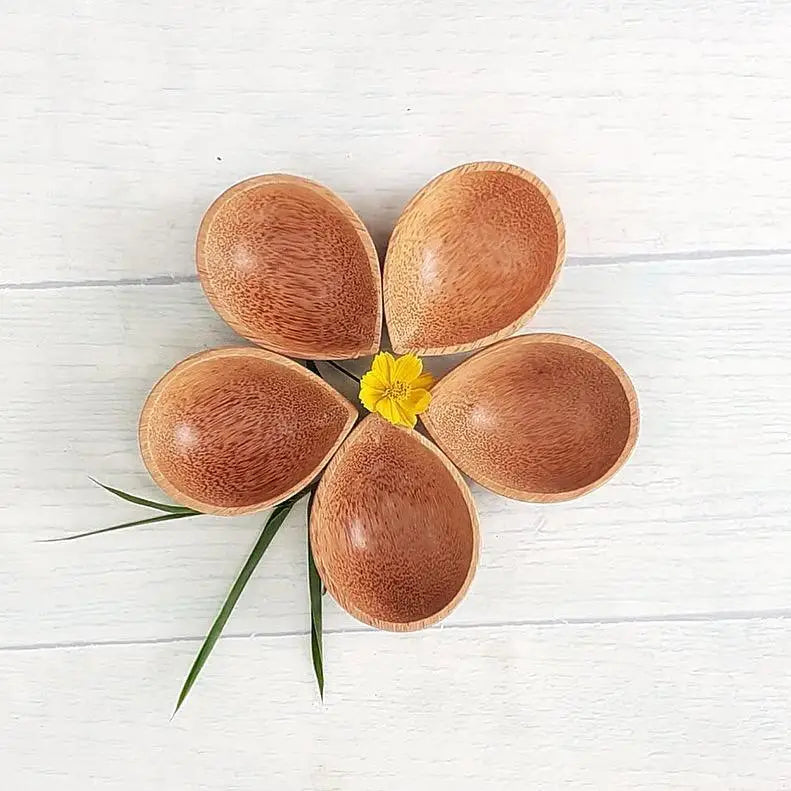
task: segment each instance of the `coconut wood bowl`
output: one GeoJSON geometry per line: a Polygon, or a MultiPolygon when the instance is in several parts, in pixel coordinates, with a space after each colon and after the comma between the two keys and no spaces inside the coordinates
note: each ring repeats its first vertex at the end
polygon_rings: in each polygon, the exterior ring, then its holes
{"type": "Polygon", "coordinates": [[[370,415],[355,429],[330,463],[316,491],[310,515],[310,538],[316,565],[329,593],[354,617],[377,628],[398,631],[412,631],[432,625],[448,614],[459,603],[472,581],[478,558],[478,520],[468,487],[444,455],[427,438],[370,415]]]}
{"type": "Polygon", "coordinates": [[[286,355],[314,359],[346,359],[373,354],[379,349],[382,319],[380,269],[375,247],[361,220],[343,200],[326,187],[303,178],[281,174],[257,176],[233,186],[216,199],[204,216],[198,232],[196,253],[198,274],[210,303],[236,332],[257,344],[286,355]]]}
{"type": "Polygon", "coordinates": [[[351,429],[358,415],[354,407],[321,379],[293,361],[259,348],[224,348],[199,353],[178,364],[157,383],[144,404],[139,425],[139,441],[144,462],[156,483],[176,502],[209,514],[236,515],[265,509],[289,497],[307,485],[325,465],[351,429]]]}
{"type": "Polygon", "coordinates": [[[632,384],[620,365],[598,346],[580,339],[558,334],[532,334],[505,340],[471,357],[441,379],[432,390],[432,402],[421,418],[431,436],[459,468],[480,484],[507,497],[536,502],[554,502],[573,499],[601,485],[621,467],[635,445],[639,420],[637,398],[632,384]]]}
{"type": "Polygon", "coordinates": [[[399,218],[389,243],[384,270],[384,309],[391,342],[396,353],[413,352],[420,355],[441,355],[476,349],[509,336],[535,312],[554,285],[565,255],[565,230],[558,204],[546,185],[532,173],[514,165],[495,162],[478,162],[460,166],[435,178],[412,198],[399,218]]]}

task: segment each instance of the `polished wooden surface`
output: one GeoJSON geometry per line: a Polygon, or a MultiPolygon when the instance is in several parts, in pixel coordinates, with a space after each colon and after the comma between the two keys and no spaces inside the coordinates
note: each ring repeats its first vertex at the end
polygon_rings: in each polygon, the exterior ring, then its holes
{"type": "Polygon", "coordinates": [[[260,345],[286,355],[316,359],[347,359],[375,353],[379,347],[382,320],[381,291],[378,257],[369,233],[351,207],[329,189],[310,180],[285,174],[274,174],[250,178],[226,190],[208,209],[199,227],[196,252],[198,271],[206,296],[218,312],[238,333],[260,345]]]}
{"type": "Polygon", "coordinates": [[[519,335],[478,353],[444,376],[432,389],[432,402],[421,418],[434,440],[464,472],[482,485],[508,497],[535,502],[556,502],[575,498],[594,489],[615,474],[628,457],[636,441],[639,421],[637,398],[632,383],[619,364],[599,347],[582,339],[551,333],[519,335]]]}
{"type": "Polygon", "coordinates": [[[226,348],[199,353],[178,364],[158,382],[144,404],[138,428],[142,457],[155,482],[177,502],[203,512],[228,516],[260,511],[281,501],[303,488],[320,471],[349,432],[358,414],[353,406],[322,380],[293,361],[265,350],[249,348],[226,348]]]}
{"type": "Polygon", "coordinates": [[[412,631],[430,626],[445,617],[462,599],[472,580],[478,560],[478,518],[468,487],[450,463],[432,443],[413,430],[395,426],[371,414],[350,435],[328,467],[316,491],[310,515],[310,534],[316,565],[329,593],[352,615],[370,625],[393,631],[412,631]]]}
{"type": "Polygon", "coordinates": [[[389,244],[384,269],[384,305],[390,339],[395,351],[431,355],[447,354],[476,349],[512,334],[535,312],[551,290],[565,256],[565,230],[560,210],[548,187],[536,175],[517,166],[498,162],[477,162],[459,166],[435,178],[415,195],[398,219],[389,244]]]}

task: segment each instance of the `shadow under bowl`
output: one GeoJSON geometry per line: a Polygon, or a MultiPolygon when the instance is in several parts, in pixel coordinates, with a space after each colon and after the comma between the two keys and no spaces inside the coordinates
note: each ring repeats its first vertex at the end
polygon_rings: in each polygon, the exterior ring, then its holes
{"type": "Polygon", "coordinates": [[[476,482],[506,497],[535,502],[554,502],[572,499],[588,492],[605,482],[622,466],[636,443],[639,420],[637,398],[633,385],[619,364],[608,354],[590,342],[569,336],[549,333],[518,336],[499,343],[471,357],[443,377],[432,389],[432,402],[421,418],[431,436],[457,466],[476,482]]]}
{"type": "Polygon", "coordinates": [[[537,309],[553,287],[565,256],[565,230],[558,204],[546,185],[535,174],[514,165],[496,162],[476,162],[457,167],[432,180],[411,199],[398,220],[388,247],[384,270],[384,308],[390,340],[396,353],[413,352],[420,355],[441,355],[476,349],[513,334],[537,309]]]}
{"type": "Polygon", "coordinates": [[[464,596],[474,575],[478,556],[478,521],[471,495],[461,476],[432,442],[414,431],[394,426],[372,414],[355,429],[330,463],[316,491],[310,518],[310,540],[317,568],[328,591],[349,614],[370,625],[392,631],[411,631],[430,626],[446,616],[464,596]]]}
{"type": "Polygon", "coordinates": [[[297,363],[259,348],[224,348],[199,353],[179,363],[156,384],[144,404],[139,425],[139,440],[143,460],[154,480],[174,501],[202,512],[223,515],[237,515],[262,510],[283,501],[306,486],[324,466],[352,428],[357,416],[356,409],[330,386],[297,363]]]}
{"type": "Polygon", "coordinates": [[[329,189],[310,180],[286,174],[257,176],[235,185],[218,197],[205,214],[198,232],[196,252],[198,275],[211,305],[235,331],[256,344],[286,355],[311,359],[347,359],[373,354],[379,349],[382,322],[381,283],[378,256],[368,231],[349,205],[329,189]]]}

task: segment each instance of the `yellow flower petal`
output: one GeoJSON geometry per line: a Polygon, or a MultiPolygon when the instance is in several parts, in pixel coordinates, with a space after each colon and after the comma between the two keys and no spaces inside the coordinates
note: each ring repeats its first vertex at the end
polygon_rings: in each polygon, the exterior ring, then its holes
{"type": "Polygon", "coordinates": [[[409,407],[415,414],[419,414],[425,411],[428,407],[431,401],[431,393],[424,389],[418,388],[412,388],[408,397],[409,407]]]}
{"type": "Polygon", "coordinates": [[[377,413],[393,424],[414,428],[416,421],[416,415],[426,409],[431,399],[428,389],[434,384],[434,377],[427,373],[423,373],[423,362],[415,355],[410,353],[397,358],[387,352],[381,352],[373,359],[371,369],[361,379],[359,394],[360,401],[369,411],[377,413]]]}
{"type": "Polygon", "coordinates": [[[410,404],[406,400],[402,400],[395,403],[399,413],[401,425],[403,425],[409,428],[414,428],[416,424],[416,416],[410,404]]]}
{"type": "Polygon", "coordinates": [[[396,424],[396,425],[400,423],[400,415],[395,404],[394,400],[388,397],[383,397],[376,403],[375,407],[376,411],[384,418],[390,422],[396,424]]]}
{"type": "Polygon", "coordinates": [[[416,421],[415,414],[406,398],[393,398],[392,401],[398,418],[396,424],[401,426],[405,426],[408,428],[414,428],[416,421]]]}
{"type": "Polygon", "coordinates": [[[423,373],[412,382],[411,383],[412,389],[429,389],[435,382],[435,378],[429,373],[423,373]]]}
{"type": "Polygon", "coordinates": [[[419,377],[422,371],[422,362],[415,354],[409,353],[398,358],[395,362],[394,374],[394,379],[409,384],[419,377]]]}
{"type": "Polygon", "coordinates": [[[376,410],[376,404],[381,400],[384,395],[384,390],[366,385],[362,384],[360,388],[359,396],[361,401],[365,408],[372,412],[376,410]]]}
{"type": "Polygon", "coordinates": [[[364,374],[361,379],[361,386],[367,386],[381,390],[385,390],[387,386],[387,382],[383,381],[379,375],[375,371],[371,370],[364,374]]]}
{"type": "Polygon", "coordinates": [[[393,373],[395,366],[395,361],[392,355],[387,352],[381,352],[374,357],[371,370],[386,386],[391,384],[393,380],[393,373]]]}

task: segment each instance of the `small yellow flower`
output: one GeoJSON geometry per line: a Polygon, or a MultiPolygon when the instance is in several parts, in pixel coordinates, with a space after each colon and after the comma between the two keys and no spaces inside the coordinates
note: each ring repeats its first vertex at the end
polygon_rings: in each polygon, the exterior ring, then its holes
{"type": "Polygon", "coordinates": [[[429,389],[434,384],[434,378],[428,373],[422,373],[423,363],[415,354],[407,354],[396,359],[389,352],[380,352],[373,360],[371,369],[362,377],[360,389],[360,400],[369,411],[377,413],[392,423],[413,428],[416,423],[416,415],[425,411],[431,400],[429,389]]]}

